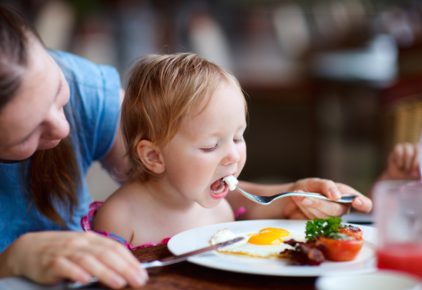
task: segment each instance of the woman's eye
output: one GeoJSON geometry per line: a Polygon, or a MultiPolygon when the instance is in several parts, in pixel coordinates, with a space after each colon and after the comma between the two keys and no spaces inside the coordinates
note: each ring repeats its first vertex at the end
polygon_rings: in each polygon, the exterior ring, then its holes
{"type": "Polygon", "coordinates": [[[217,147],[217,144],[214,144],[216,145],[203,147],[200,149],[204,152],[210,152],[214,151],[217,147]]]}

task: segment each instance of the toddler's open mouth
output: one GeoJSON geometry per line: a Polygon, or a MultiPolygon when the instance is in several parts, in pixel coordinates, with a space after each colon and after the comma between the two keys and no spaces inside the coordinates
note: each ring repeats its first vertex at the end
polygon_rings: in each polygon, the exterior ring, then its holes
{"type": "Polygon", "coordinates": [[[232,191],[236,189],[238,182],[237,178],[232,175],[228,175],[230,176],[225,176],[225,177],[218,180],[212,183],[210,187],[212,192],[215,194],[220,194],[224,192],[228,189],[230,190],[228,191],[232,191]]]}
{"type": "Polygon", "coordinates": [[[225,182],[224,183],[223,178],[217,180],[211,184],[210,188],[213,193],[216,194],[220,194],[226,191],[227,186],[225,182]]]}

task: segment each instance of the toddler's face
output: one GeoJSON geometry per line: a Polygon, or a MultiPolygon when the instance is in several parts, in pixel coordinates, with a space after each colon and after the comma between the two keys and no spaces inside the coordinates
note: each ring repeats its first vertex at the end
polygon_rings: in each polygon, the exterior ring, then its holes
{"type": "Polygon", "coordinates": [[[245,100],[239,88],[232,83],[222,82],[212,96],[207,106],[201,112],[195,111],[184,119],[179,130],[169,143],[163,149],[163,154],[166,166],[166,177],[168,181],[177,192],[189,200],[197,202],[205,207],[214,207],[228,194],[228,186],[219,186],[222,178],[228,175],[238,176],[243,168],[246,160],[246,147],[243,135],[246,128],[245,100]]]}

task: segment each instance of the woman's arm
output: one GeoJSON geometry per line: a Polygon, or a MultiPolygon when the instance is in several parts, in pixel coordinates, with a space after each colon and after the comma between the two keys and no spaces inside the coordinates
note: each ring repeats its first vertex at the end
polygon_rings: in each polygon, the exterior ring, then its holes
{"type": "MultiPolygon", "coordinates": [[[[316,199],[299,197],[291,197],[278,200],[267,206],[256,204],[242,196],[239,192],[233,191],[228,195],[227,199],[235,211],[242,206],[246,208],[245,219],[279,218],[302,219],[307,219],[330,216],[337,216],[347,213],[348,207],[340,204],[316,199]]],[[[368,212],[372,209],[372,204],[371,200],[347,185],[336,183],[330,180],[315,178],[307,178],[291,183],[272,185],[263,185],[241,181],[239,186],[252,193],[260,195],[272,195],[280,192],[289,191],[307,191],[320,193],[332,199],[336,199],[342,195],[354,194],[359,196],[353,202],[352,206],[356,209],[363,212],[368,212]]]]}
{"type": "MultiPolygon", "coordinates": [[[[117,125],[116,135],[114,139],[114,142],[110,150],[106,155],[100,162],[101,164],[107,171],[113,179],[121,184],[127,180],[127,174],[129,167],[129,163],[127,157],[120,124],[119,122],[117,125]]],[[[120,106],[122,102],[124,97],[124,92],[125,91],[121,90],[120,95],[120,106]]]]}

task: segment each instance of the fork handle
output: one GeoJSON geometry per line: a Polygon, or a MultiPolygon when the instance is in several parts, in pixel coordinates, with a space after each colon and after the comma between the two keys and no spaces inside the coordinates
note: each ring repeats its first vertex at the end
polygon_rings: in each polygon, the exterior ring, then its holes
{"type": "Polygon", "coordinates": [[[287,196],[299,196],[316,198],[333,202],[346,203],[351,203],[356,197],[356,195],[348,195],[342,196],[338,199],[336,200],[332,200],[323,195],[319,193],[309,192],[283,192],[285,193],[280,193],[280,195],[287,196]]]}

